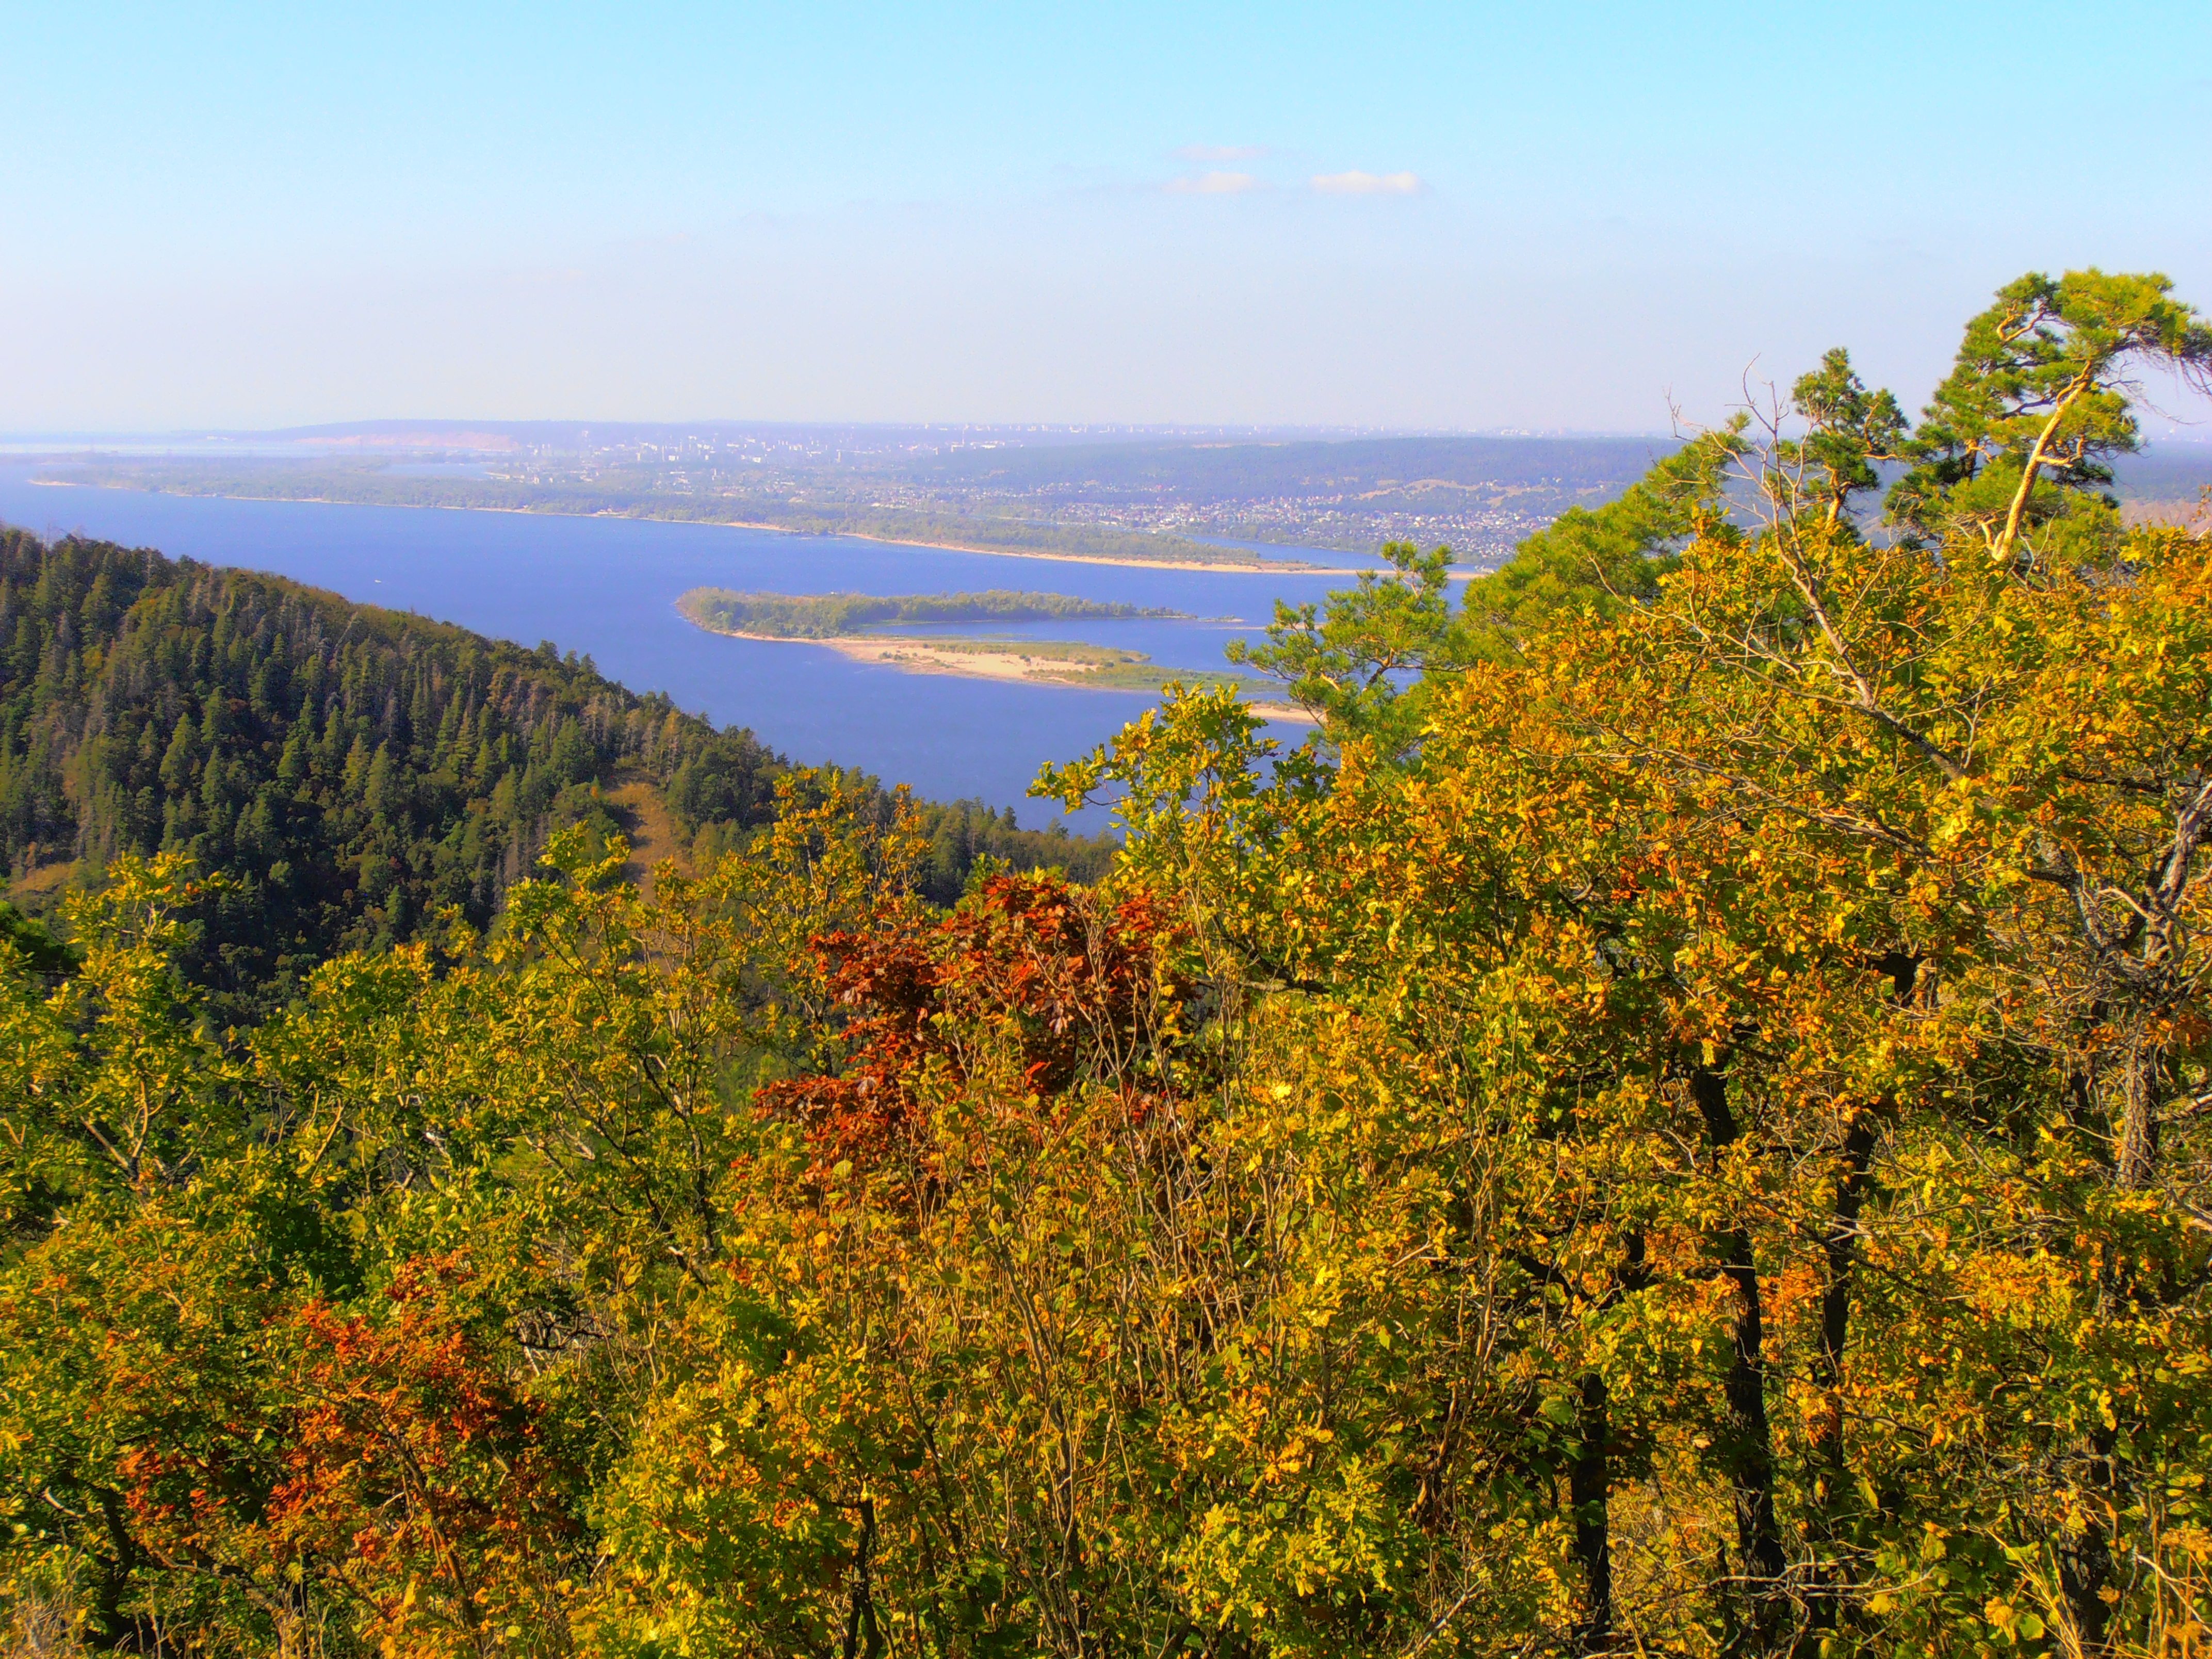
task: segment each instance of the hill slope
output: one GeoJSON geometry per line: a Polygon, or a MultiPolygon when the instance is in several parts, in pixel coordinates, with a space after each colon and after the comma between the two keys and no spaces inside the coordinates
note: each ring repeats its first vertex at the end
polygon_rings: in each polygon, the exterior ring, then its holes
{"type": "MultiPolygon", "coordinates": [[[[714,854],[767,819],[783,762],[744,730],[718,730],[658,694],[637,695],[547,643],[532,649],[272,577],[74,538],[52,543],[0,527],[0,851],[9,899],[36,915],[121,852],[183,851],[227,881],[210,898],[186,967],[228,1017],[250,1018],[283,1000],[309,968],[335,953],[403,940],[448,906],[479,927],[490,921],[507,887],[529,872],[547,833],[567,822],[628,832],[642,863],[665,852],[714,854]]],[[[926,896],[949,902],[981,856],[1027,870],[1054,865],[1085,881],[1104,872],[1113,841],[1018,829],[1012,812],[967,801],[919,804],[926,896]]]]}
{"type": "Polygon", "coordinates": [[[333,951],[402,939],[446,905],[482,924],[555,823],[605,815],[599,790],[619,771],[658,783],[684,824],[757,822],[781,763],[744,732],[720,732],[659,696],[638,696],[547,645],[533,651],[255,573],[216,568],[107,544],[0,531],[0,851],[18,901],[35,910],[83,866],[95,870],[121,851],[185,850],[231,882],[210,908],[194,973],[234,1001],[283,987],[333,951]]]}

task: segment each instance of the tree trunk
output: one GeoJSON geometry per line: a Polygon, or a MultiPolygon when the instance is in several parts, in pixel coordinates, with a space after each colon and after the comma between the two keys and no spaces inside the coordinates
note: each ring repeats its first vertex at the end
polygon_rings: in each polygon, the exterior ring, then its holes
{"type": "Polygon", "coordinates": [[[861,1520],[861,1533],[856,1550],[842,1655],[843,1659],[875,1659],[883,1648],[882,1634],[872,1601],[872,1559],[876,1531],[876,1513],[872,1498],[863,1495],[858,1506],[861,1520]]]}
{"type": "MultiPolygon", "coordinates": [[[[2106,1527],[2094,1519],[2084,1529],[2079,1540],[2062,1548],[2059,1576],[2083,1654],[2096,1654],[2106,1645],[2111,1608],[2104,1595],[2112,1573],[2111,1540],[2106,1527]]],[[[2117,1486],[2118,1473],[2113,1455],[2118,1441],[2117,1431],[2100,1426],[2092,1436],[2090,1467],[2086,1482],[2093,1497],[2110,1498],[2117,1486]]]]}
{"type": "MultiPolygon", "coordinates": [[[[1737,1303],[1729,1369],[1723,1390],[1729,1423],[1722,1455],[1733,1493],[1743,1577],[1750,1582],[1749,1618],[1737,1625],[1727,1646],[1734,1653],[1771,1653],[1777,1645],[1787,1606],[1783,1595],[1786,1563],[1777,1521],[1771,1431],[1765,1399],[1764,1332],[1761,1285],[1747,1231],[1737,1227],[1711,1241],[1721,1256],[1721,1272],[1735,1286],[1737,1303]]],[[[1740,1133],[1728,1101],[1726,1079],[1718,1071],[1703,1065],[1692,1069],[1692,1087],[1716,1153],[1733,1144],[1740,1133]]]]}
{"type": "MultiPolygon", "coordinates": [[[[2131,1476],[2118,1450],[2118,1431],[2100,1426],[2091,1434],[2083,1484],[2092,1512],[2102,1508],[2112,1520],[2093,1519],[2062,1553],[2060,1580],[2084,1652],[2094,1653],[2106,1643],[2112,1605],[2104,1599],[2112,1577],[2112,1530],[2128,1502],[2124,1489],[2131,1476]]],[[[2113,1183],[2124,1191],[2142,1191],[2154,1182],[2158,1152],[2155,1098],[2157,1065],[2138,1031],[2132,1029],[2102,1084],[2107,1121],[2113,1139],[2113,1183]]],[[[2134,1275],[2127,1266],[2116,1261],[2106,1269],[2100,1291],[2107,1304],[2124,1304],[2130,1294],[2134,1275]]]]}
{"type": "Polygon", "coordinates": [[[1834,1631],[1838,1621],[1842,1587],[1849,1577],[1833,1559],[1847,1502],[1848,1477],[1841,1392],[1860,1216],[1868,1184],[1876,1130],[1875,1114],[1863,1110],[1852,1120],[1843,1150],[1844,1173],[1824,1246],[1826,1273],[1821,1306],[1820,1346],[1813,1367],[1814,1385],[1821,1391],[1824,1407],[1810,1446],[1814,1489],[1826,1557],[1817,1564],[1808,1607],[1808,1630],[1816,1635],[1834,1631]]]}
{"type": "Polygon", "coordinates": [[[1590,1371],[1582,1377],[1578,1410],[1577,1455],[1570,1471],[1570,1493],[1575,1521],[1575,1552],[1585,1580],[1585,1615],[1577,1632],[1577,1650],[1589,1655],[1610,1650],[1613,1635],[1613,1589],[1609,1536],[1609,1395],[1602,1377],[1590,1371]]]}
{"type": "Polygon", "coordinates": [[[2115,1179],[2123,1190],[2141,1192],[2151,1185],[2157,1153],[2157,1126],[2154,1108],[2154,1075],[2156,1068],[2139,1036],[2131,1033],[2125,1050],[2119,1057],[2111,1086],[2112,1097],[2111,1115],[2115,1129],[2115,1179]]]}

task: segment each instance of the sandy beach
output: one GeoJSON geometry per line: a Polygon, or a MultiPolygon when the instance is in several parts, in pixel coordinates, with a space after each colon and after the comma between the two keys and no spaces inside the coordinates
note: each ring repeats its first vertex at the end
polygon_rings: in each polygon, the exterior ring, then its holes
{"type": "MultiPolygon", "coordinates": [[[[854,660],[879,664],[912,673],[939,674],[1127,692],[1131,687],[1097,684],[1093,665],[1020,650],[1018,641],[1008,641],[1006,649],[979,649],[968,643],[955,647],[905,636],[844,636],[815,639],[788,639],[770,635],[732,633],[726,636],[768,643],[826,647],[854,660]]],[[[1302,724],[1316,724],[1313,715],[1293,703],[1265,702],[1252,706],[1268,720],[1302,724]]],[[[1174,678],[1175,670],[1159,669],[1164,678],[1174,678]]]]}

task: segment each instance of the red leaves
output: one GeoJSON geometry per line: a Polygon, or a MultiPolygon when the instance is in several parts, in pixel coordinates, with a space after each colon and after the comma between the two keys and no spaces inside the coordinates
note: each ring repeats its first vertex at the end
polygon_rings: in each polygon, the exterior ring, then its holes
{"type": "Polygon", "coordinates": [[[1029,1097],[1045,1101],[1064,1094],[1086,1076],[1110,1077],[1127,1096],[1133,1115],[1142,1115],[1165,1084],[1163,1018],[1186,994],[1163,963],[1179,931],[1153,895],[1139,892],[1108,905],[1093,892],[1049,875],[997,876],[949,917],[921,929],[887,912],[878,932],[832,933],[814,941],[836,1000],[854,1014],[843,1034],[847,1059],[841,1073],[775,1084],[760,1091],[763,1106],[799,1115],[821,1160],[877,1164],[915,1127],[921,1084],[934,1070],[956,1083],[966,1078],[988,1046],[1016,1066],[1029,1097]]]}
{"type": "Polygon", "coordinates": [[[319,1300],[300,1309],[295,1322],[301,1342],[295,1385],[301,1401],[284,1460],[287,1477],[270,1496],[265,1523],[272,1537],[297,1552],[351,1559],[343,1571],[394,1632],[410,1623],[459,1635],[512,1610],[518,1595],[528,1600],[533,1560],[550,1537],[565,1529],[535,1413],[514,1390],[451,1305],[463,1271],[449,1258],[407,1264],[389,1294],[395,1313],[385,1320],[341,1315],[319,1300]]]}
{"type": "Polygon", "coordinates": [[[813,945],[839,1006],[855,1011],[843,1034],[848,1056],[842,1074],[797,1079],[764,1086],[757,1097],[763,1109],[793,1112],[806,1125],[811,1142],[825,1164],[843,1158],[873,1164],[903,1135],[915,1112],[912,1083],[933,1054],[943,1049],[932,1023],[939,1008],[937,971],[926,947],[927,936],[888,930],[881,934],[840,932],[818,938],[813,945]]]}
{"type": "Polygon", "coordinates": [[[542,1443],[538,1413],[516,1390],[455,1305],[466,1273],[452,1256],[404,1263],[380,1310],[342,1312],[320,1297],[289,1308],[263,1328],[272,1364],[258,1431],[240,1419],[191,1451],[133,1449],[118,1462],[134,1535],[157,1561],[241,1583],[278,1585],[302,1577],[342,1589],[367,1621],[363,1632],[391,1654],[474,1653],[484,1632],[540,1610],[552,1577],[547,1559],[571,1526],[560,1501],[558,1468],[542,1443]]]}

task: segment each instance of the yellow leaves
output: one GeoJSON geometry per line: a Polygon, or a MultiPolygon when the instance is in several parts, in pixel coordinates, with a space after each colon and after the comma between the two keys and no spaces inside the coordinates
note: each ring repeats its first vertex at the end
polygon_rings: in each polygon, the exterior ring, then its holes
{"type": "MultiPolygon", "coordinates": [[[[775,830],[647,902],[590,863],[523,892],[495,959],[400,953],[324,970],[307,1012],[254,1038],[254,1097],[284,1108],[285,1175],[343,1194],[331,1255],[465,1238],[502,1277],[483,1294],[485,1328],[533,1345],[514,1365],[609,1468],[590,1498],[593,1572],[562,1561],[584,1650],[835,1650],[844,1642],[866,1502],[882,1607],[957,1603],[1018,1645],[1050,1597],[1081,1593],[1116,1642],[1162,1647],[1177,1624],[1234,1628],[1280,1656],[1404,1650],[1469,1590],[1500,1649],[1571,1641],[1583,1583],[1556,1486],[1592,1376],[1610,1390],[1621,1600],[1670,1651],[1704,1641],[1728,1597],[1739,1426],[1729,1420],[1747,1249],[1760,1295],[1771,1459],[1790,1559],[1818,1560],[1832,1498],[1875,1540],[1852,1566],[1878,1645],[1938,1645],[1972,1620],[2036,1642],[2019,1562],[1989,1565],[1994,1503],[2060,1504],[2097,1427],[2188,1474],[2209,1345],[2194,1290],[2150,1315],[2107,1286],[2195,1284],[2159,1194],[2112,1198],[2074,1065],[2195,1037],[2185,1023],[2085,1030],[2043,849],[2109,872],[2154,816],[2057,768],[2141,764],[2158,699],[2185,722],[2195,658],[2172,614],[2107,623],[2082,597],[2026,599],[1981,630],[1931,562],[1869,551],[1861,653],[1900,722],[1973,748],[1968,782],[1947,782],[1894,732],[1813,695],[1839,657],[1796,679],[1696,654],[1684,605],[1751,605],[1760,552],[1702,545],[1659,602],[1505,678],[1471,673],[1437,713],[1416,773],[1364,763],[1303,793],[1239,775],[1226,712],[1151,720],[1124,747],[1167,763],[1131,852],[1202,929],[1175,1031],[1188,1072],[1133,1110],[1114,1069],[1116,1021],[1096,1079],[1040,1098],[1010,1024],[945,1031],[961,1061],[928,1076],[897,1203],[873,1167],[809,1165],[800,1128],[750,1111],[756,1085],[839,1065],[843,1021],[802,950],[808,932],[896,911],[902,832],[862,823],[833,779],[791,787],[775,830]],[[1824,1322],[1845,1316],[1832,1376],[1824,1322]]],[[[19,1099],[76,1098],[80,1066],[204,1083],[216,1058],[133,1013],[112,1048],[80,1048],[76,1008],[6,1005],[19,1099]]],[[[166,1314],[115,1340],[177,1407],[191,1395],[166,1314]]],[[[82,1403],[0,1431],[0,1457],[81,1430],[82,1403]]],[[[159,1011],[160,957],[118,949],[113,981],[159,1011]]],[[[91,1212],[50,1237],[93,1250],[102,1223],[91,1212]]],[[[180,1252],[130,1257],[159,1286],[180,1252]]]]}
{"type": "Polygon", "coordinates": [[[2010,1601],[1994,1597],[1984,1604],[1983,1617],[2001,1638],[2008,1643],[2033,1643],[2039,1640],[2045,1634],[2045,1626],[2041,1617],[2033,1611],[2016,1608],[2010,1601]]]}

